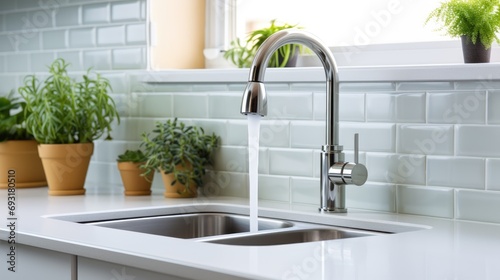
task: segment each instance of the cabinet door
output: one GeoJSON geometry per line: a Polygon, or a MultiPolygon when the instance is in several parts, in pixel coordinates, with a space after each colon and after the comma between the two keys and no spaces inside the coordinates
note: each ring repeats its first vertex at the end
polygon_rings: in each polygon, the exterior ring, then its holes
{"type": "Polygon", "coordinates": [[[154,280],[186,280],[186,279],[141,269],[103,261],[82,257],[78,257],[78,280],[137,280],[141,279],[154,280]]]}
{"type": "Polygon", "coordinates": [[[12,251],[9,244],[5,241],[0,241],[0,252],[4,261],[0,262],[0,279],[18,280],[35,279],[66,280],[76,280],[76,257],[71,255],[45,249],[19,244],[15,244],[15,251],[12,251]]]}

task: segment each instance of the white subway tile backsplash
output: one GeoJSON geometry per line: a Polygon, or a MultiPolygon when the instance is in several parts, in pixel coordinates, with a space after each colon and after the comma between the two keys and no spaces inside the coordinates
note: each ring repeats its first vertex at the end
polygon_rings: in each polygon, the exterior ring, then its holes
{"type": "Polygon", "coordinates": [[[396,95],[396,122],[417,123],[424,123],[426,120],[426,97],[425,93],[402,93],[396,95]]]}
{"type": "Polygon", "coordinates": [[[205,93],[193,93],[195,94],[190,94],[174,95],[173,100],[173,115],[180,118],[208,118],[208,95],[205,93]]]}
{"type": "MultiPolygon", "coordinates": [[[[365,94],[359,94],[351,93],[349,94],[339,94],[339,120],[342,121],[365,122],[365,94]]],[[[314,108],[315,112],[315,120],[316,118],[316,110],[323,112],[323,120],[326,115],[326,109],[325,94],[322,95],[323,99],[318,101],[315,94],[314,98],[315,106],[314,108]]]]}
{"type": "Polygon", "coordinates": [[[127,1],[123,2],[117,2],[111,4],[111,20],[115,22],[118,21],[137,21],[141,19],[141,2],[137,1],[127,1]]]}
{"type": "Polygon", "coordinates": [[[457,219],[478,221],[487,222],[500,223],[500,206],[500,192],[482,191],[462,190],[458,189],[456,192],[456,199],[457,219]]]}
{"type": "Polygon", "coordinates": [[[83,54],[83,65],[85,69],[87,69],[91,68],[95,71],[96,70],[110,70],[111,68],[111,51],[107,50],[96,50],[94,51],[85,51],[83,54]]]}
{"type": "Polygon", "coordinates": [[[69,32],[69,46],[73,48],[94,47],[96,46],[96,41],[95,28],[79,28],[77,29],[70,29],[69,32]]]}
{"type": "Polygon", "coordinates": [[[368,153],[366,156],[366,165],[369,172],[368,177],[368,181],[406,184],[422,185],[426,185],[426,161],[425,156],[419,155],[402,155],[378,153],[368,153]]]}
{"type": "Polygon", "coordinates": [[[400,91],[417,91],[438,90],[453,90],[454,86],[453,82],[399,82],[397,85],[397,90],[400,91]]]}
{"type": "Polygon", "coordinates": [[[221,93],[218,92],[214,93],[210,93],[208,97],[208,110],[210,118],[221,119],[246,119],[246,117],[240,113],[241,101],[241,96],[232,92],[227,92],[221,93]]]}
{"type": "Polygon", "coordinates": [[[31,71],[40,72],[44,72],[48,71],[50,65],[51,65],[55,58],[55,53],[51,52],[44,52],[42,53],[33,53],[30,55],[31,67],[31,71]]]}
{"type": "Polygon", "coordinates": [[[23,33],[15,35],[9,38],[15,49],[15,50],[20,51],[34,51],[39,50],[41,49],[40,38],[40,33],[26,32],[28,33],[23,33]]]}
{"type": "Polygon", "coordinates": [[[101,27],[97,28],[97,45],[100,46],[121,45],[125,45],[125,26],[113,26],[109,27],[101,27]]]}
{"type": "Polygon", "coordinates": [[[91,4],[82,6],[82,20],[83,24],[106,23],[110,21],[110,8],[108,3],[99,3],[97,4],[91,4]]]}
{"type": "Polygon", "coordinates": [[[487,117],[487,123],[490,124],[500,124],[500,91],[498,90],[490,90],[489,92],[488,90],[487,109],[488,114],[487,117]]]}
{"type": "Polygon", "coordinates": [[[427,156],[427,185],[456,187],[461,188],[478,189],[485,190],[485,160],[480,158],[441,157],[431,156],[427,156]]]}
{"type": "Polygon", "coordinates": [[[339,87],[341,93],[348,92],[360,92],[358,93],[367,92],[382,92],[395,91],[396,89],[396,83],[388,82],[375,82],[373,83],[341,83],[339,87]]]}
{"type": "Polygon", "coordinates": [[[285,148],[290,147],[290,124],[288,121],[280,120],[270,120],[262,119],[260,129],[260,145],[264,147],[281,147],[285,148]]]}
{"type": "Polygon", "coordinates": [[[243,146],[247,146],[248,144],[248,130],[247,121],[245,120],[228,120],[227,123],[227,134],[226,145],[243,146]]]}
{"type": "MultiPolygon", "coordinates": [[[[15,46],[17,41],[12,41],[10,35],[0,35],[0,52],[11,52],[15,50],[15,46]]],[[[18,35],[13,35],[16,36],[18,35]]],[[[16,38],[18,38],[17,36],[16,38]]]]}
{"type": "Polygon", "coordinates": [[[131,116],[152,118],[157,117],[173,117],[173,98],[171,94],[159,93],[144,94],[142,93],[136,93],[130,96],[129,95],[128,106],[131,116]]]}
{"type": "Polygon", "coordinates": [[[422,187],[418,186],[411,186],[399,185],[397,192],[397,201],[398,213],[431,216],[446,218],[454,218],[454,192],[453,188],[432,187],[426,186],[422,187]]]}
{"type": "Polygon", "coordinates": [[[462,125],[456,127],[456,155],[461,156],[493,157],[500,157],[500,146],[498,140],[500,137],[500,126],[486,126],[466,125],[462,125]]]}
{"type": "Polygon", "coordinates": [[[393,94],[371,93],[366,95],[366,118],[368,122],[395,122],[396,108],[396,95],[393,94]]]}
{"type": "Polygon", "coordinates": [[[346,188],[346,204],[348,208],[358,208],[379,211],[392,212],[396,212],[396,186],[392,184],[366,182],[363,186],[348,185],[346,188]]]}
{"type": "Polygon", "coordinates": [[[397,134],[397,152],[400,153],[420,154],[431,155],[452,155],[454,146],[454,131],[452,125],[437,125],[404,124],[398,125],[397,134]]]}
{"type": "Polygon", "coordinates": [[[274,201],[289,202],[290,200],[290,178],[286,176],[274,176],[260,175],[258,179],[259,186],[258,189],[258,193],[259,199],[270,200],[274,201]]]}
{"type": "Polygon", "coordinates": [[[269,170],[270,174],[282,175],[297,176],[302,176],[313,177],[313,154],[312,150],[302,150],[294,149],[296,150],[286,149],[269,149],[269,170]]]}
{"type": "Polygon", "coordinates": [[[56,10],[55,15],[55,25],[58,27],[71,26],[75,26],[80,24],[81,20],[81,14],[80,12],[81,6],[70,6],[68,7],[60,7],[56,10]]]}
{"type": "Polygon", "coordinates": [[[6,67],[7,65],[6,71],[9,72],[28,72],[29,70],[29,55],[25,53],[26,54],[13,54],[6,57],[6,67]]]}
{"type": "Polygon", "coordinates": [[[359,133],[359,147],[360,151],[379,152],[395,152],[395,140],[396,128],[395,124],[385,123],[371,123],[367,124],[355,123],[340,123],[339,142],[345,149],[352,150],[354,146],[354,134],[359,133]]]}
{"type": "Polygon", "coordinates": [[[83,66],[81,54],[79,51],[61,51],[56,53],[57,58],[63,58],[68,64],[69,62],[68,70],[73,71],[84,70],[83,66]]]}
{"type": "Polygon", "coordinates": [[[325,145],[325,122],[295,121],[291,122],[290,129],[290,146],[293,148],[303,148],[320,149],[322,145],[325,145]]]}
{"type": "Polygon", "coordinates": [[[147,36],[146,24],[144,23],[140,23],[138,24],[130,24],[126,26],[126,44],[129,45],[139,44],[144,45],[147,43],[147,36]]]}
{"type": "Polygon", "coordinates": [[[268,92],[268,114],[267,118],[278,119],[312,119],[313,113],[312,114],[313,106],[313,96],[312,92],[306,93],[302,93],[298,92],[296,93],[284,92],[286,93],[278,92],[268,92]],[[292,93],[294,98],[289,98],[292,93]]]}
{"type": "Polygon", "coordinates": [[[291,190],[290,199],[289,199],[291,203],[309,204],[318,205],[320,204],[320,183],[319,179],[302,178],[296,177],[290,177],[290,184],[291,190]]]}
{"type": "Polygon", "coordinates": [[[42,47],[44,50],[57,49],[63,49],[67,47],[67,41],[66,37],[67,31],[65,30],[56,30],[52,31],[48,31],[42,32],[42,47]]]}
{"type": "Polygon", "coordinates": [[[146,67],[146,52],[145,48],[127,48],[123,49],[113,49],[112,52],[113,70],[125,69],[142,69],[146,67]]]}
{"type": "Polygon", "coordinates": [[[5,57],[0,55],[0,73],[1,73],[5,72],[5,57]]]}
{"type": "Polygon", "coordinates": [[[500,159],[486,159],[486,189],[489,190],[493,190],[500,191],[500,159]]]}
{"type": "Polygon", "coordinates": [[[483,77],[486,78],[482,81],[459,81],[455,82],[455,89],[458,90],[485,90],[496,89],[500,89],[500,82],[498,81],[492,80],[487,77],[483,77]]]}
{"type": "Polygon", "coordinates": [[[219,171],[217,172],[206,172],[208,173],[206,177],[209,178],[205,182],[204,192],[208,191],[208,195],[225,196],[231,196],[247,198],[248,196],[248,175],[245,173],[239,173],[219,171]],[[208,186],[210,188],[205,188],[208,186]]]}
{"type": "Polygon", "coordinates": [[[17,80],[15,76],[13,75],[0,75],[0,94],[4,95],[9,93],[12,90],[17,88],[18,86],[17,80]]]}
{"type": "MultiPolygon", "coordinates": [[[[29,28],[32,21],[28,18],[28,13],[26,12],[14,12],[10,13],[4,14],[4,20],[5,24],[4,27],[5,31],[28,31],[27,29],[29,28]]],[[[34,32],[32,31],[29,33],[31,34],[34,32]]]]}
{"type": "Polygon", "coordinates": [[[485,124],[486,108],[486,91],[454,91],[452,92],[446,92],[442,93],[438,92],[432,92],[428,94],[428,123],[452,123],[457,124],[461,123],[480,124],[485,124]]]}

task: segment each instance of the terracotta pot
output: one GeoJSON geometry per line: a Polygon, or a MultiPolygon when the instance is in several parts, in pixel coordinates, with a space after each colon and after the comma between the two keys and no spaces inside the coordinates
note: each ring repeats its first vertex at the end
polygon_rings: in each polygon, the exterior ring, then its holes
{"type": "Polygon", "coordinates": [[[38,147],[39,154],[42,161],[49,188],[48,195],[81,195],[85,193],[84,185],[88,168],[94,147],[93,143],[79,143],[77,144],[40,144],[38,147]]]}
{"type": "Polygon", "coordinates": [[[47,186],[47,182],[41,161],[39,157],[37,148],[38,144],[35,140],[14,140],[13,141],[0,142],[0,189],[6,189],[8,186],[8,174],[9,170],[15,171],[15,184],[16,188],[26,188],[47,186]]]}
{"type": "Polygon", "coordinates": [[[468,36],[461,36],[462,47],[464,60],[465,63],[489,63],[491,54],[491,47],[487,49],[485,47],[480,41],[478,37],[474,45],[468,36]]]}
{"type": "Polygon", "coordinates": [[[154,172],[152,172],[146,177],[140,175],[145,171],[139,167],[140,165],[145,163],[121,162],[117,162],[118,167],[124,187],[124,194],[129,196],[150,195],[152,182],[154,176],[154,172]]]}
{"type": "Polygon", "coordinates": [[[188,190],[186,190],[186,186],[177,181],[173,186],[172,183],[175,179],[173,173],[166,174],[161,170],[162,179],[164,184],[165,189],[164,196],[168,198],[190,198],[197,197],[197,187],[196,182],[192,181],[188,190]]]}

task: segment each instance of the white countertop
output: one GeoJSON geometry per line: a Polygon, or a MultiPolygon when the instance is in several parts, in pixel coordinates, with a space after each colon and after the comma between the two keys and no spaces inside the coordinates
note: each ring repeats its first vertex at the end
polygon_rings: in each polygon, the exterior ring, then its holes
{"type": "MultiPolygon", "coordinates": [[[[334,224],[360,223],[396,227],[401,223],[423,226],[420,230],[388,235],[275,246],[237,246],[213,244],[117,230],[87,225],[51,218],[46,216],[91,212],[102,213],[111,211],[124,210],[161,212],[173,207],[179,207],[188,211],[197,209],[214,211],[228,209],[234,206],[244,210],[245,200],[225,197],[210,199],[166,199],[159,193],[143,197],[126,197],[119,193],[89,193],[84,196],[74,196],[60,197],[48,196],[46,188],[17,190],[17,202],[16,215],[19,221],[16,236],[18,243],[121,264],[192,279],[361,279],[405,280],[414,279],[500,279],[500,225],[371,212],[350,209],[349,214],[321,214],[314,207],[298,206],[269,202],[260,202],[260,213],[264,215],[268,212],[279,211],[284,216],[312,220],[330,221],[334,224]]],[[[1,240],[6,240],[8,211],[7,206],[7,191],[2,191],[0,197],[1,240]]],[[[23,269],[21,261],[18,269],[23,269]]]]}

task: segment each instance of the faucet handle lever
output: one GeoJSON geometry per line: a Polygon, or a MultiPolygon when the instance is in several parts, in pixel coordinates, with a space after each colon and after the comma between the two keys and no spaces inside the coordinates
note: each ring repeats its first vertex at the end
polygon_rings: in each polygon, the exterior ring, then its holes
{"type": "Polygon", "coordinates": [[[360,134],[356,133],[354,135],[354,163],[358,164],[359,162],[359,135],[360,134]]]}

